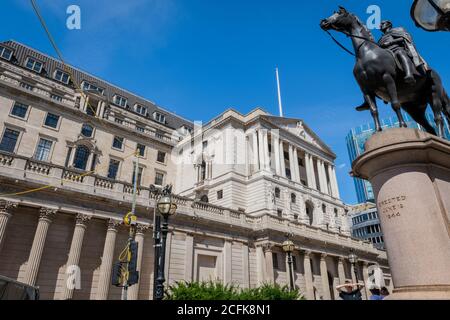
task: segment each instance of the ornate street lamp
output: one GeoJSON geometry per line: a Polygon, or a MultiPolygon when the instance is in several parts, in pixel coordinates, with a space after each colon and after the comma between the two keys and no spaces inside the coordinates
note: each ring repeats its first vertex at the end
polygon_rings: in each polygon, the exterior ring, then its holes
{"type": "Polygon", "coordinates": [[[411,15],[417,26],[427,31],[450,31],[450,0],[415,0],[412,6],[411,11],[411,15]]]}
{"type": "Polygon", "coordinates": [[[284,242],[282,245],[284,251],[287,255],[289,270],[290,290],[293,291],[294,289],[294,282],[292,268],[293,263],[293,259],[292,254],[295,248],[295,247],[294,243],[290,240],[289,239],[285,241],[284,242]]]}
{"type": "Polygon", "coordinates": [[[357,284],[359,282],[358,278],[357,269],[358,256],[355,254],[353,248],[352,250],[351,248],[350,253],[348,258],[353,267],[356,281],[357,284]]]}
{"type": "Polygon", "coordinates": [[[155,220],[155,230],[160,229],[161,238],[159,235],[159,231],[155,236],[156,243],[158,243],[157,248],[155,245],[155,269],[154,273],[157,275],[155,281],[154,300],[162,300],[164,297],[164,287],[165,277],[164,273],[165,265],[166,240],[167,238],[169,217],[173,216],[176,212],[177,207],[172,198],[172,186],[167,186],[161,191],[155,191],[154,187],[151,191],[160,196],[156,204],[157,211],[163,219],[161,228],[159,227],[160,219],[155,220]]]}

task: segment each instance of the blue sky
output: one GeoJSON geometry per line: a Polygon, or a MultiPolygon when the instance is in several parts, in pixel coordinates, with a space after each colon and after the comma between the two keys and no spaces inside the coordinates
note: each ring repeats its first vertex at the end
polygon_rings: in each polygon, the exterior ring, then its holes
{"type": "MultiPolygon", "coordinates": [[[[370,113],[356,113],[353,108],[363,100],[352,74],[355,59],[337,47],[319,27],[320,20],[331,15],[339,4],[360,16],[364,22],[368,17],[367,7],[374,4],[381,6],[383,19],[390,19],[397,25],[403,25],[413,34],[418,48],[430,65],[439,71],[446,85],[450,86],[450,73],[448,55],[450,47],[450,33],[428,33],[416,28],[409,15],[412,0],[381,1],[369,0],[322,0],[310,1],[288,0],[130,0],[94,0],[37,0],[65,59],[72,64],[149,99],[166,108],[191,120],[208,121],[229,106],[245,113],[259,106],[274,114],[278,114],[275,75],[274,70],[277,65],[280,71],[285,116],[302,118],[337,153],[338,178],[343,200],[349,203],[356,203],[354,185],[348,174],[350,167],[344,138],[352,127],[371,121],[370,113]],[[82,30],[68,30],[66,26],[66,8],[73,3],[81,7],[82,30]]],[[[31,8],[29,0],[2,0],[0,6],[1,29],[0,39],[14,39],[50,54],[55,54],[31,8]]],[[[380,104],[381,115],[385,117],[393,114],[391,107],[380,104]]],[[[351,46],[345,36],[339,35],[343,42],[351,46]]]]}

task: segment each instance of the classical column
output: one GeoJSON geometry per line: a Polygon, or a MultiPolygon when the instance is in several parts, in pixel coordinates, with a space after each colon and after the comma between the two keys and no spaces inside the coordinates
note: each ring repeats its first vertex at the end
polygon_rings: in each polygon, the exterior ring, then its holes
{"type": "Polygon", "coordinates": [[[284,143],[281,139],[279,148],[280,152],[280,160],[281,176],[286,178],[285,156],[284,158],[284,143]]]}
{"type": "Polygon", "coordinates": [[[270,162],[270,158],[268,140],[268,131],[264,129],[263,134],[264,153],[265,162],[264,160],[265,166],[264,165],[265,170],[266,170],[270,172],[271,171],[270,162]]]}
{"type": "Polygon", "coordinates": [[[260,170],[264,170],[265,168],[265,163],[264,144],[263,130],[258,128],[258,145],[259,163],[259,168],[260,170]]]}
{"type": "Polygon", "coordinates": [[[129,288],[127,294],[127,299],[130,300],[138,300],[139,298],[139,293],[140,283],[142,279],[141,277],[142,275],[140,272],[142,268],[142,261],[144,245],[145,233],[148,230],[149,226],[140,224],[138,224],[136,229],[136,233],[135,240],[138,244],[137,263],[137,271],[139,271],[139,278],[138,283],[130,287],[129,288]]]}
{"type": "Polygon", "coordinates": [[[366,292],[366,296],[367,300],[370,296],[369,285],[369,277],[368,266],[368,262],[364,261],[362,262],[363,266],[362,271],[364,284],[365,294],[366,292]]]}
{"type": "Polygon", "coordinates": [[[318,162],[319,179],[320,187],[320,191],[325,194],[328,194],[328,189],[326,185],[326,180],[324,164],[323,160],[319,159],[318,162]]]}
{"type": "Polygon", "coordinates": [[[258,139],[257,132],[256,130],[252,132],[252,136],[253,148],[252,152],[253,156],[253,173],[258,171],[259,169],[259,158],[258,139]]]}
{"type": "Polygon", "coordinates": [[[265,283],[266,265],[265,260],[263,247],[261,245],[256,246],[256,250],[257,270],[257,285],[260,286],[265,283]]]}
{"type": "Polygon", "coordinates": [[[164,271],[165,277],[165,286],[169,286],[170,282],[170,266],[171,258],[172,242],[173,232],[168,232],[166,240],[166,244],[165,261],[165,267],[164,271]]]}
{"type": "Polygon", "coordinates": [[[279,176],[281,176],[281,165],[280,146],[280,141],[278,136],[277,135],[273,135],[273,148],[274,154],[275,166],[276,174],[279,176]]]}
{"type": "Polygon", "coordinates": [[[51,223],[58,210],[46,208],[41,208],[39,220],[35,234],[26,269],[23,282],[29,285],[34,286],[36,281],[39,268],[48,230],[51,223]]]}
{"type": "Polygon", "coordinates": [[[232,244],[230,241],[226,240],[224,244],[224,276],[223,280],[224,284],[231,284],[232,280],[232,244]]]}
{"type": "Polygon", "coordinates": [[[250,283],[249,256],[249,251],[248,244],[244,243],[243,242],[242,247],[243,275],[243,286],[244,288],[248,288],[250,287],[250,283]]]}
{"type": "Polygon", "coordinates": [[[340,199],[340,195],[339,188],[337,181],[336,171],[335,166],[330,166],[331,168],[331,176],[332,184],[334,187],[335,194],[335,198],[340,199]]]}
{"type": "Polygon", "coordinates": [[[306,176],[307,184],[309,188],[313,188],[312,180],[312,176],[311,159],[311,155],[305,152],[305,160],[306,176]]]}
{"type": "Polygon", "coordinates": [[[189,282],[193,281],[193,269],[194,249],[194,236],[195,235],[187,233],[189,234],[186,234],[186,241],[185,239],[186,250],[185,254],[186,254],[185,275],[185,280],[189,282]]]}
{"type": "Polygon", "coordinates": [[[69,278],[71,276],[73,276],[71,268],[74,266],[79,268],[79,263],[83,242],[85,231],[87,227],[87,223],[91,218],[90,216],[82,214],[78,214],[76,218],[76,222],[68,258],[66,265],[65,280],[63,286],[63,290],[61,296],[61,300],[67,300],[72,299],[74,290],[74,283],[70,283],[69,278]]]}
{"type": "Polygon", "coordinates": [[[314,295],[313,276],[311,266],[311,252],[309,251],[305,251],[304,256],[304,274],[306,290],[306,294],[307,300],[313,300],[315,299],[314,295]]]}
{"type": "Polygon", "coordinates": [[[294,147],[294,159],[295,177],[295,182],[296,180],[299,184],[301,180],[300,177],[300,166],[298,164],[298,152],[297,148],[294,147]]]}
{"type": "Polygon", "coordinates": [[[330,286],[328,277],[328,273],[326,259],[327,254],[323,254],[321,255],[320,264],[320,272],[321,274],[323,295],[324,300],[331,300],[330,286]]]}
{"type": "Polygon", "coordinates": [[[314,160],[311,154],[309,157],[310,163],[310,167],[311,175],[310,173],[311,181],[311,187],[312,189],[317,190],[317,184],[315,172],[314,165],[314,160]]]}
{"type": "Polygon", "coordinates": [[[344,264],[345,258],[343,257],[339,257],[338,260],[338,269],[339,283],[342,284],[340,285],[345,284],[346,278],[344,264]]]}
{"type": "Polygon", "coordinates": [[[10,201],[2,201],[4,200],[0,201],[0,251],[1,251],[5,237],[7,224],[12,216],[11,209],[16,208],[17,208],[18,204],[10,201]]]}
{"type": "Polygon", "coordinates": [[[96,298],[98,300],[107,300],[110,286],[111,286],[111,275],[114,256],[114,253],[116,238],[118,231],[118,227],[121,223],[120,221],[112,219],[108,220],[108,227],[103,252],[97,291],[96,298]]]}
{"type": "Polygon", "coordinates": [[[296,181],[296,175],[294,159],[293,147],[290,143],[289,145],[289,162],[290,166],[291,178],[292,181],[296,181]]]}
{"type": "Polygon", "coordinates": [[[274,277],[273,258],[272,249],[272,245],[266,245],[264,248],[264,255],[265,259],[266,271],[265,279],[267,283],[274,284],[275,280],[274,277]]]}

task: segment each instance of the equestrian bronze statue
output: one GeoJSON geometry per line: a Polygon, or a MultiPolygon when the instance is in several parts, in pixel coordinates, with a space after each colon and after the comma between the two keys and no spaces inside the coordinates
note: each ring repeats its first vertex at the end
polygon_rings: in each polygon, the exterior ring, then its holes
{"type": "MultiPolygon", "coordinates": [[[[401,112],[403,108],[419,124],[424,127],[427,132],[444,137],[444,114],[450,125],[450,100],[444,88],[440,77],[437,72],[430,68],[423,58],[419,55],[414,45],[411,35],[404,28],[393,28],[391,22],[385,20],[380,26],[384,36],[376,43],[372,34],[360,20],[357,16],[348,12],[345,8],[340,7],[339,11],[321,22],[320,26],[324,31],[334,30],[343,33],[352,39],[356,60],[354,75],[364,96],[364,104],[357,108],[358,112],[369,109],[375,122],[376,131],[382,131],[376,101],[376,97],[390,103],[398,118],[400,127],[407,127],[401,112]],[[438,132],[438,134],[426,119],[426,110],[429,104],[432,108],[438,132]]],[[[333,38],[337,43],[347,51],[339,42],[333,38]]]]}

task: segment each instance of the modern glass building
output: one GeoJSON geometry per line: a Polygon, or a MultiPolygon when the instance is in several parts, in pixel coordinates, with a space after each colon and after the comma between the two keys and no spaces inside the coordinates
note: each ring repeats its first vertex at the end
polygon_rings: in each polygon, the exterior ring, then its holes
{"type": "MultiPolygon", "coordinates": [[[[347,147],[351,164],[359,155],[361,155],[365,150],[365,143],[375,132],[374,125],[373,122],[365,124],[352,129],[349,133],[346,138],[347,147]]],[[[368,181],[357,178],[354,178],[354,182],[357,195],[358,203],[374,202],[374,193],[371,185],[368,181]]],[[[380,119],[383,129],[390,128],[399,127],[397,116],[392,116],[391,118],[380,119]]],[[[418,125],[409,115],[403,112],[403,115],[407,123],[409,128],[416,128],[422,130],[424,130],[422,126],[418,125]]],[[[436,130],[436,127],[433,114],[429,111],[426,115],[427,119],[436,130]]],[[[450,140],[450,131],[447,123],[445,121],[445,133],[446,139],[450,140]]]]}
{"type": "Polygon", "coordinates": [[[385,250],[384,239],[376,206],[372,203],[366,203],[364,204],[360,204],[352,207],[349,214],[352,236],[363,240],[371,242],[376,248],[385,250]]]}

